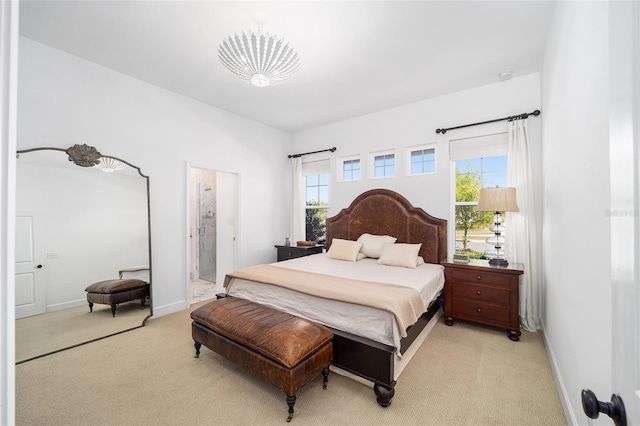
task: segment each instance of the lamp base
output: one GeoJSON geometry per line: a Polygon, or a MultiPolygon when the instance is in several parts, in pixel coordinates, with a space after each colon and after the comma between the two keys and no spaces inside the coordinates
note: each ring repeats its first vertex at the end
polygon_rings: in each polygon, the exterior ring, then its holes
{"type": "Polygon", "coordinates": [[[490,266],[499,267],[507,267],[509,263],[508,262],[506,259],[499,258],[489,259],[489,264],[490,266]]]}

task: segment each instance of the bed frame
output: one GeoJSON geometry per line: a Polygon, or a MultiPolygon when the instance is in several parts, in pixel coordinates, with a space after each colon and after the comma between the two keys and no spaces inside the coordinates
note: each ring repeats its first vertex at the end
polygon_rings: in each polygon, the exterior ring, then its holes
{"type": "MultiPolygon", "coordinates": [[[[355,240],[364,233],[379,235],[391,235],[397,238],[397,243],[423,243],[419,255],[423,257],[425,262],[438,264],[447,258],[447,221],[433,217],[420,208],[413,207],[403,196],[393,191],[384,189],[374,189],[363,193],[356,198],[348,208],[342,210],[336,215],[326,220],[326,250],[330,247],[333,238],[355,240]]],[[[338,330],[332,329],[334,333],[334,365],[342,369],[372,382],[377,401],[383,407],[390,405],[395,392],[396,384],[394,370],[396,348],[338,330]]],[[[407,329],[407,336],[401,340],[400,353],[405,352],[444,303],[441,295],[421,317],[418,322],[407,329]]]]}

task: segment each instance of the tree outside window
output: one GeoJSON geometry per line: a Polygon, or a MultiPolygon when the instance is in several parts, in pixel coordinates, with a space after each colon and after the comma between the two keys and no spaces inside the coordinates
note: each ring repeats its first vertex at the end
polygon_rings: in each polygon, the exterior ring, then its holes
{"type": "Polygon", "coordinates": [[[498,186],[506,188],[507,156],[496,156],[456,161],[456,195],[455,210],[456,232],[456,252],[461,252],[476,258],[481,258],[486,250],[493,248],[484,240],[494,234],[488,229],[493,223],[494,212],[476,212],[479,190],[484,187],[491,187],[498,186]]]}
{"type": "Polygon", "coordinates": [[[306,175],[306,235],[305,239],[308,241],[314,241],[323,245],[326,240],[326,221],[328,210],[328,174],[306,175]]]}

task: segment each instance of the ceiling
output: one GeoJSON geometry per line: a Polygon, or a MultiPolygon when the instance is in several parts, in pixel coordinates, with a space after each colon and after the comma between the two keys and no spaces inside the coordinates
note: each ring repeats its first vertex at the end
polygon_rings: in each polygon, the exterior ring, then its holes
{"type": "Polygon", "coordinates": [[[20,34],[29,38],[146,82],[291,133],[450,93],[496,82],[501,71],[512,70],[515,77],[540,71],[546,34],[553,8],[552,1],[260,1],[256,2],[236,1],[42,1],[22,0],[20,6],[20,34]],[[286,39],[300,54],[302,65],[298,73],[282,85],[259,88],[240,80],[222,66],[217,57],[218,44],[230,33],[259,29],[254,17],[268,20],[261,30],[286,39]]]}

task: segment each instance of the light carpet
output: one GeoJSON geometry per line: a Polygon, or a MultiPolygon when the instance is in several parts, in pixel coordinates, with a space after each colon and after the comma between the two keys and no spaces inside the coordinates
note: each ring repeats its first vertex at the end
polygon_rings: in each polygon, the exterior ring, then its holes
{"type": "Polygon", "coordinates": [[[118,304],[115,317],[113,317],[110,305],[93,304],[93,312],[89,312],[88,304],[24,318],[16,320],[16,363],[49,353],[141,326],[145,318],[151,314],[148,304],[143,310],[139,301],[118,304]]]}
{"type": "MultiPolygon", "coordinates": [[[[283,425],[287,416],[286,394],[204,347],[200,359],[195,359],[189,314],[196,306],[191,309],[149,321],[144,327],[16,366],[16,420],[19,425],[283,425]]],[[[450,328],[440,319],[399,379],[391,406],[383,409],[376,402],[372,388],[335,373],[330,374],[328,388],[323,391],[321,377],[299,391],[292,425],[563,425],[566,421],[554,382],[540,333],[523,332],[520,342],[511,342],[501,330],[459,322],[450,328]]]]}

